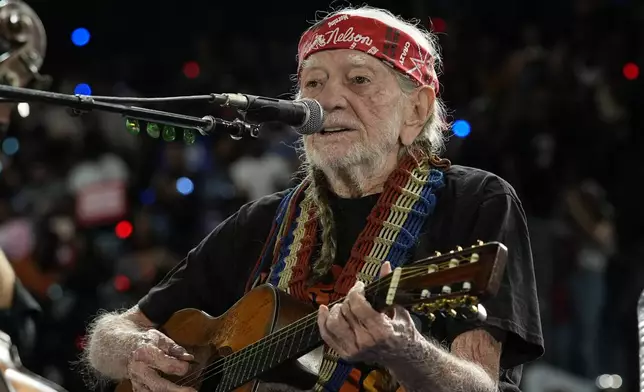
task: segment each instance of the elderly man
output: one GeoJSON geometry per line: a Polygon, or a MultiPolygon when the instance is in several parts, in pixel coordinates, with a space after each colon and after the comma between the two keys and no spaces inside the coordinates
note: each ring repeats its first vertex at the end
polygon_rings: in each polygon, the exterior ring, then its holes
{"type": "MultiPolygon", "coordinates": [[[[364,7],[335,12],[305,31],[299,44],[298,95],[319,100],[325,111],[325,131],[303,138],[306,178],[294,188],[250,202],[219,226],[134,307],[125,313],[103,315],[92,324],[86,355],[88,363],[107,379],[130,379],[136,391],[170,391],[189,390],[170,383],[158,373],[183,375],[192,356],[155,329],[181,308],[199,308],[214,316],[223,313],[254,285],[268,282],[298,298],[320,306],[318,324],[328,352],[315,390],[344,391],[517,391],[523,365],[544,353],[530,245],[524,213],[513,188],[499,177],[481,170],[453,165],[438,156],[446,126],[443,106],[437,97],[439,57],[433,36],[383,10],[364,7]],[[376,312],[363,297],[364,280],[374,279],[405,263],[475,241],[501,241],[509,247],[509,260],[498,296],[485,303],[489,316],[485,323],[462,324],[454,320],[437,320],[428,331],[422,320],[399,308],[388,314],[376,312]],[[327,304],[347,296],[343,302],[328,309],[327,304]]],[[[266,390],[296,390],[283,385],[265,385],[266,390]]]]}

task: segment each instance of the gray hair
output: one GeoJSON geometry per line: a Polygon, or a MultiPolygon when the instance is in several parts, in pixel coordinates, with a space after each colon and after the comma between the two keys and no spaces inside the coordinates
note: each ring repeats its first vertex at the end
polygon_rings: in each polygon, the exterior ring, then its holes
{"type": "MultiPolygon", "coordinates": [[[[310,193],[317,208],[319,221],[322,229],[321,238],[322,242],[318,258],[313,265],[313,279],[319,278],[327,273],[335,261],[337,243],[333,215],[328,202],[328,196],[329,188],[325,177],[321,170],[310,165],[304,158],[303,170],[312,185],[310,193]]],[[[307,30],[311,30],[323,22],[340,14],[356,15],[378,20],[407,34],[411,37],[433,57],[434,71],[437,76],[441,72],[442,63],[436,36],[420,26],[418,21],[407,21],[386,10],[367,6],[363,6],[358,8],[348,7],[329,13],[307,30]]],[[[444,134],[449,127],[446,117],[446,109],[440,97],[435,98],[433,111],[425,122],[422,131],[412,144],[404,149],[402,153],[410,153],[416,156],[436,157],[444,150],[444,134]]],[[[411,94],[418,86],[417,82],[413,80],[403,73],[391,68],[396,77],[403,94],[411,94]]],[[[299,96],[299,84],[296,88],[296,96],[299,96]]]]}

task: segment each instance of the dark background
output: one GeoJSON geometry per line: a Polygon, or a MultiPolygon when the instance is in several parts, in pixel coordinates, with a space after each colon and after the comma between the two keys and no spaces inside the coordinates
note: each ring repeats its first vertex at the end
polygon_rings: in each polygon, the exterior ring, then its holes
{"type": "MultiPolygon", "coordinates": [[[[490,170],[509,180],[519,193],[529,216],[546,343],[546,356],[524,372],[525,391],[580,391],[621,385],[621,390],[637,390],[638,344],[635,304],[644,284],[644,210],[640,188],[644,177],[642,123],[642,78],[637,71],[644,65],[644,3],[632,0],[518,1],[419,0],[415,1],[370,1],[368,5],[383,7],[407,18],[416,18],[439,34],[445,63],[440,92],[450,110],[451,120],[466,120],[472,132],[463,138],[451,135],[446,156],[456,163],[490,170]]],[[[15,115],[7,137],[19,140],[19,150],[13,153],[6,142],[0,155],[0,242],[24,283],[44,307],[35,351],[23,355],[24,362],[33,370],[74,391],[84,390],[78,370],[69,364],[77,359],[87,321],[101,309],[129,307],[211,229],[245,201],[287,186],[299,160],[290,146],[297,137],[289,128],[267,128],[259,140],[232,141],[227,135],[202,137],[195,146],[127,134],[120,116],[96,112],[77,118],[56,107],[31,104],[29,116],[15,115]],[[77,214],[82,196],[125,190],[123,214],[117,208],[98,222],[88,222],[77,214]]],[[[71,94],[78,83],[89,83],[94,95],[157,96],[233,92],[288,98],[299,36],[315,17],[316,10],[330,10],[329,2],[213,2],[186,0],[180,2],[34,1],[29,2],[46,26],[49,46],[42,72],[55,78],[51,90],[71,94]],[[86,46],[76,47],[69,36],[78,27],[88,28],[92,38],[86,46]],[[198,76],[189,79],[184,72],[186,62],[198,63],[198,76]]],[[[156,105],[158,109],[200,116],[211,114],[230,117],[231,113],[203,104],[156,105]]],[[[100,203],[90,205],[94,215],[111,211],[100,203]]],[[[336,1],[334,8],[349,4],[336,1]]]]}

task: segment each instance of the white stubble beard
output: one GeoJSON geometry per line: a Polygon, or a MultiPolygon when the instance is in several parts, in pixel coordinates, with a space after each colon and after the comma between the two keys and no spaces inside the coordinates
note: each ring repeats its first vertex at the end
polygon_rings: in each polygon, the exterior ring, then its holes
{"type": "Polygon", "coordinates": [[[397,128],[400,127],[401,108],[398,107],[393,110],[393,114],[382,131],[376,135],[372,135],[372,139],[365,142],[357,142],[352,145],[344,156],[340,157],[335,157],[327,151],[320,151],[314,148],[307,148],[306,143],[304,143],[306,158],[311,165],[326,172],[329,171],[341,172],[354,172],[358,170],[376,171],[381,169],[385,165],[391,151],[398,146],[398,135],[397,128]]]}

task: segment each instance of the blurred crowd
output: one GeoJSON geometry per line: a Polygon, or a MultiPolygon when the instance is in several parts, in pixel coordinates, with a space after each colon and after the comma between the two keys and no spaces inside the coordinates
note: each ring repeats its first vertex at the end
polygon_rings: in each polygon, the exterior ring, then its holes
{"type": "MultiPolygon", "coordinates": [[[[644,176],[641,97],[642,77],[637,74],[637,64],[644,67],[644,3],[589,0],[562,5],[549,4],[529,19],[511,20],[473,4],[459,10],[416,2],[393,10],[406,16],[435,14],[430,25],[439,35],[445,63],[441,77],[442,93],[454,119],[467,119],[472,132],[462,139],[451,134],[445,155],[454,163],[487,169],[507,179],[517,189],[529,217],[547,353],[541,362],[592,385],[600,374],[620,374],[624,390],[636,390],[638,374],[635,304],[644,282],[644,208],[636,188],[644,176]]],[[[123,117],[99,112],[73,116],[64,108],[34,104],[15,113],[0,154],[0,243],[23,282],[43,306],[35,350],[22,354],[26,366],[72,391],[85,390],[74,363],[83,344],[85,325],[100,309],[113,310],[131,306],[214,227],[245,202],[291,185],[298,166],[297,135],[289,128],[265,125],[258,139],[234,140],[225,134],[199,138],[195,145],[127,133],[123,117]]],[[[84,78],[98,95],[139,96],[176,95],[231,91],[286,98],[292,86],[288,76],[294,72],[296,33],[292,34],[231,34],[223,43],[208,32],[199,32],[191,42],[189,55],[199,66],[198,77],[189,79],[177,69],[158,82],[127,53],[113,52],[107,61],[116,77],[88,73],[84,78]]],[[[70,93],[79,79],[79,74],[50,64],[55,90],[70,93]]],[[[230,117],[233,113],[191,103],[155,108],[200,116],[210,113],[230,117]]],[[[48,62],[60,62],[56,53],[49,53],[48,62]]]]}

